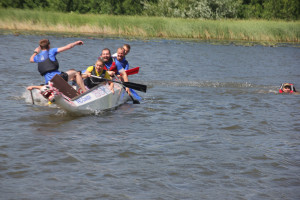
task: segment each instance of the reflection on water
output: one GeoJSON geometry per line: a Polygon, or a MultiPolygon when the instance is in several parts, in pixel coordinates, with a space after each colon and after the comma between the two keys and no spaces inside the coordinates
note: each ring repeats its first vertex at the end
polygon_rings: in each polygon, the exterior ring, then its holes
{"type": "Polygon", "coordinates": [[[300,89],[300,72],[298,68],[300,61],[299,48],[289,47],[274,48],[259,46],[249,47],[229,45],[213,45],[201,42],[162,40],[151,41],[112,39],[107,38],[97,39],[58,37],[48,36],[53,46],[62,46],[79,39],[85,41],[84,45],[62,53],[57,56],[62,71],[72,68],[79,70],[95,62],[103,47],[109,47],[113,52],[124,43],[129,43],[132,47],[130,54],[126,55],[131,67],[141,66],[139,74],[129,77],[130,81],[148,85],[148,93],[139,93],[143,98],[140,105],[129,103],[112,110],[79,117],[71,116],[54,105],[47,105],[46,101],[37,101],[33,106],[30,94],[25,88],[30,85],[43,83],[43,78],[38,74],[36,66],[28,61],[41,36],[23,36],[1,35],[0,52],[3,58],[0,66],[2,70],[0,81],[1,102],[0,153],[0,194],[1,199],[90,199],[298,199],[300,195],[299,190],[299,156],[300,102],[299,95],[279,95],[278,90],[282,82],[290,82],[300,89]],[[16,69],[17,73],[12,72],[12,68],[16,69]]]}

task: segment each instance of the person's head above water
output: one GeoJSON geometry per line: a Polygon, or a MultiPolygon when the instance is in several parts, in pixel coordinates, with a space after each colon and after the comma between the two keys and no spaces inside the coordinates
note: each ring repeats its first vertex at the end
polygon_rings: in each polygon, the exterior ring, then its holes
{"type": "Polygon", "coordinates": [[[279,88],[279,93],[291,93],[296,92],[295,88],[294,88],[293,84],[289,83],[283,83],[281,86],[280,90],[279,88]]]}

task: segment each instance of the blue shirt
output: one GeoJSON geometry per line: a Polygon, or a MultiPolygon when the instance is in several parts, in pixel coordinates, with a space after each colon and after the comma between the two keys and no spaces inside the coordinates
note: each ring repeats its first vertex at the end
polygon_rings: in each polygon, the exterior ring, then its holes
{"type": "MultiPolygon", "coordinates": [[[[38,63],[41,62],[45,61],[48,57],[51,61],[56,61],[56,56],[58,52],[57,53],[57,48],[53,48],[49,50],[43,50],[38,54],[34,57],[34,62],[38,63]]],[[[45,74],[44,76],[45,80],[45,84],[49,84],[47,83],[57,74],[61,74],[61,72],[57,70],[56,71],[52,71],[45,74]]]]}
{"type": "Polygon", "coordinates": [[[125,60],[125,57],[122,61],[116,60],[118,59],[115,60],[116,66],[119,72],[120,71],[123,69],[124,70],[128,70],[129,68],[129,64],[127,60],[125,60]]]}
{"type": "Polygon", "coordinates": [[[53,48],[48,51],[49,50],[43,50],[38,54],[34,57],[34,62],[39,63],[37,62],[41,62],[45,61],[49,56],[49,58],[51,61],[56,61],[56,56],[58,52],[57,53],[57,48],[53,48]]]}

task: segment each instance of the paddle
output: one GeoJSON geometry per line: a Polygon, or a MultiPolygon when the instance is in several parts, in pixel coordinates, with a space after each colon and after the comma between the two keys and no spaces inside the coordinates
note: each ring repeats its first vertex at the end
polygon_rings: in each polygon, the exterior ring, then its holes
{"type": "Polygon", "coordinates": [[[34,102],[33,93],[32,95],[32,90],[30,90],[32,102],[33,106],[35,104],[34,102]]]}
{"type": "MultiPolygon", "coordinates": [[[[139,72],[139,68],[141,67],[136,67],[131,69],[125,70],[125,71],[127,75],[131,75],[136,74],[139,72]]],[[[109,71],[113,71],[117,72],[117,69],[115,65],[113,66],[109,69],[109,71]]]]}
{"type": "MultiPolygon", "coordinates": [[[[137,100],[135,100],[128,92],[128,94],[131,99],[134,105],[135,104],[139,104],[141,103],[137,100]]],[[[125,91],[125,87],[123,85],[123,87],[125,91]]]]}
{"type": "Polygon", "coordinates": [[[134,90],[130,88],[130,92],[131,94],[135,99],[141,101],[139,100],[143,100],[142,99],[134,90]]]}
{"type": "Polygon", "coordinates": [[[101,79],[103,80],[115,82],[120,84],[126,87],[131,88],[136,90],[141,91],[146,93],[147,87],[146,85],[136,83],[128,82],[123,82],[112,80],[106,79],[93,75],[91,75],[91,77],[101,79]]]}
{"type": "MultiPolygon", "coordinates": [[[[137,100],[135,100],[128,92],[128,94],[131,99],[134,105],[135,104],[139,104],[141,103],[137,100]]],[[[126,92],[126,90],[124,86],[123,84],[123,88],[126,92]]],[[[116,75],[114,75],[116,79],[118,79],[116,75]]]]}
{"type": "Polygon", "coordinates": [[[136,67],[131,69],[125,70],[125,71],[127,75],[131,75],[136,74],[140,71],[139,70],[140,67],[136,67]]]}

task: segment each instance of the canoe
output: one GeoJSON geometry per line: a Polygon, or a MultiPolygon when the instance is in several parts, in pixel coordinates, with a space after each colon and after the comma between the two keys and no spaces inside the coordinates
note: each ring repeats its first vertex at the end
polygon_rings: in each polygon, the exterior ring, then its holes
{"type": "MultiPolygon", "coordinates": [[[[147,90],[147,86],[142,84],[135,83],[129,82],[121,82],[118,78],[110,81],[114,82],[114,93],[112,93],[107,82],[109,80],[103,79],[103,80],[104,82],[82,94],[80,94],[81,89],[75,86],[73,87],[70,85],[58,75],[56,75],[49,81],[51,82],[40,90],[31,91],[31,95],[32,103],[35,104],[35,102],[41,105],[46,105],[45,99],[61,108],[69,113],[80,115],[98,113],[98,112],[115,108],[125,103],[130,99],[132,100],[133,104],[140,104],[139,100],[141,99],[138,94],[135,93],[133,89],[144,92],[147,90]],[[125,87],[128,87],[133,94],[129,96],[125,90],[125,87]],[[134,100],[133,95],[135,98],[134,100]]],[[[135,67],[126,71],[127,75],[131,75],[139,73],[139,67],[135,67]]],[[[101,79],[100,77],[94,77],[101,79]]]]}
{"type": "Polygon", "coordinates": [[[48,87],[43,89],[43,93],[46,94],[47,99],[58,106],[60,108],[72,114],[79,115],[93,114],[98,112],[115,108],[125,103],[129,100],[129,96],[125,90],[123,85],[118,83],[114,83],[114,95],[106,82],[101,83],[93,88],[82,94],[78,95],[78,92],[58,75],[56,75],[51,81],[48,87]]]}

